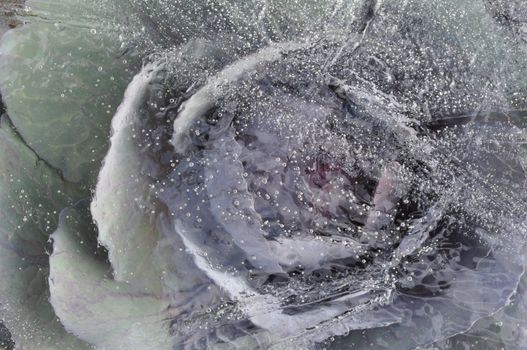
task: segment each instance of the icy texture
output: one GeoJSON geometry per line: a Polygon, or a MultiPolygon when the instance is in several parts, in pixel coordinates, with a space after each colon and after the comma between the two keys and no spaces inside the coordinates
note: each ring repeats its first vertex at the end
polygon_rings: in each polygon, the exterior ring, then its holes
{"type": "Polygon", "coordinates": [[[0,289],[0,301],[6,308],[6,322],[19,346],[50,343],[42,334],[56,334],[67,348],[76,339],[67,337],[54,315],[71,334],[101,349],[189,349],[396,348],[476,346],[468,340],[471,336],[492,338],[485,344],[516,348],[525,347],[525,306],[526,180],[527,73],[524,5],[517,0],[365,1],[174,1],[151,0],[70,2],[32,1],[26,14],[39,17],[2,38],[1,89],[16,131],[3,120],[0,141],[14,151],[0,157],[7,174],[0,181],[2,215],[16,223],[1,224],[2,276],[16,276],[18,267],[38,272],[35,278],[18,277],[19,284],[0,289]],[[15,179],[30,187],[36,201],[60,189],[66,197],[52,195],[45,213],[27,217],[24,202],[16,199],[15,179]],[[44,314],[21,302],[18,294],[26,289],[51,300],[44,304],[51,326],[41,320],[44,314]],[[30,172],[35,160],[41,161],[48,182],[25,174],[11,180],[11,173],[30,172]],[[25,218],[39,225],[40,215],[47,225],[41,232],[16,225],[25,218]],[[47,235],[65,206],[52,239],[53,253],[45,256],[47,235]],[[134,61],[144,65],[123,92],[134,61]],[[97,182],[90,197],[86,185],[97,182]],[[31,246],[17,243],[26,235],[31,246]],[[109,116],[120,102],[110,127],[109,116]],[[40,260],[32,262],[33,249],[40,260]]]}
{"type": "MultiPolygon", "coordinates": [[[[382,49],[377,41],[387,42],[400,34],[379,34],[384,25],[398,21],[389,2],[384,12],[377,8],[380,23],[367,21],[373,36],[326,36],[266,45],[218,68],[217,61],[208,62],[216,73],[207,77],[203,70],[180,58],[200,54],[204,44],[190,43],[168,53],[162,61],[165,87],[151,86],[150,100],[137,108],[144,119],[136,119],[127,136],[143,159],[140,174],[148,175],[153,194],[138,208],[150,208],[151,219],[173,251],[163,275],[164,290],[173,304],[185,310],[175,316],[172,330],[176,347],[216,346],[223,343],[244,346],[250,337],[262,347],[309,346],[352,331],[387,326],[354,340],[353,334],[338,340],[333,346],[378,340],[404,348],[428,344],[466,330],[479,319],[497,311],[508,303],[523,273],[524,211],[525,152],[523,148],[525,115],[501,86],[488,87],[478,83],[486,78],[482,67],[462,67],[471,41],[441,42],[442,47],[431,47],[429,56],[420,57],[419,66],[375,68],[374,52],[388,56],[420,49],[420,42],[410,41],[407,46],[382,49]],[[443,73],[427,77],[435,84],[426,85],[426,67],[443,73]],[[407,69],[411,83],[400,81],[398,70],[407,69]],[[456,89],[453,74],[467,85],[456,89]]],[[[122,169],[107,157],[106,168],[122,169]]],[[[118,115],[131,106],[128,95],[118,115]]],[[[430,22],[447,31],[449,23],[430,22]]],[[[116,253],[114,267],[119,271],[120,254],[116,253]]]]}

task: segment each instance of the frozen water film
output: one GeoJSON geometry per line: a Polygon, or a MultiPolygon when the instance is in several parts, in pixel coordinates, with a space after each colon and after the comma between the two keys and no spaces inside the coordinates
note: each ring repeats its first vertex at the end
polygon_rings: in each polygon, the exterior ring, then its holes
{"type": "Polygon", "coordinates": [[[517,349],[527,348],[525,253],[527,238],[527,5],[521,0],[347,0],[335,1],[243,0],[143,0],[53,1],[35,0],[11,5],[4,21],[12,27],[0,41],[0,87],[5,109],[0,126],[0,166],[0,274],[8,285],[0,287],[0,308],[9,347],[33,349],[517,349]]]}

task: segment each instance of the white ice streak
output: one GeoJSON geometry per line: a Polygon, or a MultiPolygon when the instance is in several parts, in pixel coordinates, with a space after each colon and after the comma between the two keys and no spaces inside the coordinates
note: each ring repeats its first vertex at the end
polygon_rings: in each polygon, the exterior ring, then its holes
{"type": "Polygon", "coordinates": [[[155,291],[160,288],[158,276],[151,271],[154,267],[153,257],[155,248],[158,243],[157,234],[151,223],[146,210],[150,191],[150,181],[141,172],[144,160],[137,148],[138,141],[134,135],[135,129],[141,124],[141,107],[145,101],[150,85],[154,80],[160,68],[159,64],[149,64],[135,77],[126,90],[123,101],[112,121],[112,127],[111,146],[104,161],[95,191],[95,197],[91,206],[91,211],[99,232],[99,242],[108,249],[109,259],[114,270],[115,280],[135,283],[146,290],[155,291]]]}

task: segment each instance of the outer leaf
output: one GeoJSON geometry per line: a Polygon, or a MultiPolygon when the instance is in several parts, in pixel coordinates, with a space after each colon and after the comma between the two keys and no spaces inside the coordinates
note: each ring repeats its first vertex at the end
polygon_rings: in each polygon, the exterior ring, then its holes
{"type": "Polygon", "coordinates": [[[93,180],[107,146],[105,139],[111,118],[120,100],[122,92],[131,76],[126,70],[117,40],[108,36],[108,29],[95,24],[105,21],[95,20],[99,14],[96,1],[71,0],[58,2],[40,1],[28,1],[32,17],[22,17],[30,22],[5,34],[0,45],[0,85],[8,111],[16,128],[38,154],[53,166],[62,170],[66,179],[76,182],[93,180]]]}
{"type": "MultiPolygon", "coordinates": [[[[151,68],[146,68],[137,75],[127,89],[124,100],[112,122],[113,135],[111,139],[111,147],[105,159],[105,163],[101,171],[95,197],[91,210],[99,229],[99,241],[109,250],[109,258],[113,268],[116,280],[125,281],[142,288],[146,292],[159,292],[161,288],[161,270],[156,267],[154,254],[160,238],[154,223],[155,215],[151,215],[152,208],[145,207],[150,203],[151,182],[147,175],[142,171],[146,166],[139,150],[138,141],[134,136],[141,128],[142,113],[140,108],[145,102],[155,75],[151,68]]],[[[154,164],[152,171],[157,167],[154,164]]]]}
{"type": "Polygon", "coordinates": [[[61,214],[59,227],[53,235],[53,253],[50,258],[50,279],[51,302],[57,314],[67,329],[81,338],[101,348],[114,350],[123,349],[171,349],[171,343],[169,337],[167,316],[168,302],[157,295],[145,293],[125,283],[116,282],[108,277],[109,265],[96,258],[96,253],[85,238],[89,233],[86,228],[90,228],[89,215],[83,215],[72,209],[65,209],[61,214]]]}
{"type": "Polygon", "coordinates": [[[3,116],[0,125],[0,278],[0,298],[1,314],[18,347],[22,349],[86,349],[88,346],[66,333],[56,318],[48,301],[49,296],[47,283],[48,261],[46,246],[48,235],[54,228],[56,214],[61,208],[82,197],[81,193],[62,181],[54,171],[36,157],[32,151],[20,140],[3,116]]]}

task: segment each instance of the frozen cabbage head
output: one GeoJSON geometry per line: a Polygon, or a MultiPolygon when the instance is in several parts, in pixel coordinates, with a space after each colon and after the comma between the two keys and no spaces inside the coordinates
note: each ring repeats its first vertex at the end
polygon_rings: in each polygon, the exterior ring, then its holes
{"type": "Polygon", "coordinates": [[[104,349],[108,350],[239,349],[518,349],[527,347],[527,279],[523,277],[526,262],[527,222],[527,4],[519,0],[349,0],[329,1],[307,0],[62,0],[9,1],[1,5],[0,76],[0,349],[104,349]]]}

